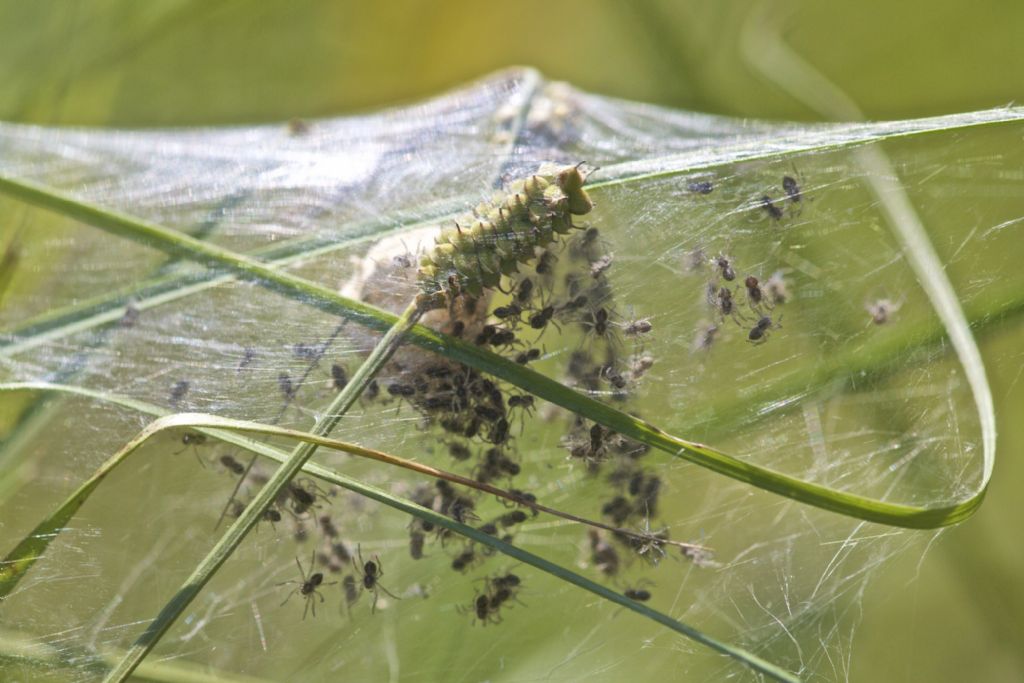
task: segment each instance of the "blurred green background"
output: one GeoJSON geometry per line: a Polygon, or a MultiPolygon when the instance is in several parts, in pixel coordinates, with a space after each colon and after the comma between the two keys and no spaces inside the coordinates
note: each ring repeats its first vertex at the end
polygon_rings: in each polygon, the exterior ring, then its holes
{"type": "MultiPolygon", "coordinates": [[[[300,2],[194,2],[1,2],[0,14],[0,120],[107,126],[188,126],[331,116],[417,100],[510,65],[527,65],[596,93],[733,116],[811,121],[822,118],[763,74],[774,63],[760,50],[778,34],[803,59],[840,88],[871,119],[905,118],[973,110],[1019,101],[1024,65],[1024,2],[776,2],[537,2],[493,3],[400,1],[388,3],[300,2]]],[[[1000,429],[999,463],[988,501],[976,518],[942,535],[923,557],[910,552],[881,572],[863,603],[863,620],[852,645],[850,680],[1024,681],[1024,550],[1014,529],[1024,516],[1024,499],[1014,490],[1024,476],[1017,454],[1024,442],[1024,404],[1022,326],[1015,323],[995,328],[980,340],[993,384],[1000,429]]]]}

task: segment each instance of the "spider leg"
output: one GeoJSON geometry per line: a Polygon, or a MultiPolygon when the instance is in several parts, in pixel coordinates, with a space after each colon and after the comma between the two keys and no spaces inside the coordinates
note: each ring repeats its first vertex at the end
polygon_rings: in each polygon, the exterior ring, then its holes
{"type": "MultiPolygon", "coordinates": [[[[300,590],[297,588],[292,590],[281,604],[280,606],[282,606],[288,602],[292,596],[293,595],[300,590]]],[[[294,582],[284,582],[287,583],[296,583],[294,582]]],[[[277,584],[280,585],[284,585],[282,584],[277,584]]]]}
{"type": "Polygon", "coordinates": [[[385,593],[389,596],[397,600],[401,600],[401,598],[392,593],[387,589],[383,586],[377,582],[376,587],[377,588],[385,593]]]}

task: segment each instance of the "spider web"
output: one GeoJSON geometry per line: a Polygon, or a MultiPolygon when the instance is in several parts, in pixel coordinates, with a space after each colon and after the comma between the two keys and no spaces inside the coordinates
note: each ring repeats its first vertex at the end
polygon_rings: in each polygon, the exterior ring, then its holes
{"type": "MultiPolygon", "coordinates": [[[[817,483],[894,502],[931,506],[968,496],[981,484],[983,435],[970,386],[926,294],[846,142],[944,127],[935,121],[833,126],[754,123],[668,110],[590,95],[526,72],[509,72],[422,104],[361,117],[231,129],[102,132],[0,125],[0,170],[270,261],[293,273],[398,312],[416,292],[407,256],[430,246],[439,221],[455,217],[544,162],[589,163],[596,207],[587,222],[599,231],[588,247],[579,235],[552,251],[551,277],[527,271],[505,285],[515,291],[527,276],[538,284],[532,312],[555,306],[554,323],[535,330],[524,317],[508,357],[536,348],[541,355],[531,366],[676,434],[817,483]],[[567,310],[574,280],[589,299],[578,311],[567,310]],[[760,305],[743,282],[750,275],[764,288],[760,305]],[[598,309],[609,314],[607,334],[594,333],[598,309]],[[626,334],[637,319],[651,322],[649,334],[626,334]],[[592,360],[588,371],[571,370],[572,358],[592,360]],[[723,311],[721,290],[729,290],[735,308],[723,311]],[[725,257],[737,276],[728,280],[718,257],[725,257]],[[689,168],[693,173],[658,176],[658,170],[689,168]]],[[[150,663],[247,680],[440,680],[619,680],[635,672],[703,680],[752,676],[746,669],[568,585],[453,539],[426,532],[421,560],[410,546],[419,530],[405,514],[305,479],[314,502],[309,512],[284,499],[280,521],[261,523],[158,646],[150,663]],[[509,571],[522,578],[514,598],[479,623],[473,601],[509,571]],[[400,599],[363,590],[350,605],[345,582],[363,582],[358,554],[382,567],[381,585],[400,599]],[[288,599],[312,556],[324,578],[318,593],[288,599]],[[461,553],[476,550],[466,572],[452,568],[461,553]]],[[[510,441],[499,444],[519,470],[494,482],[528,491],[548,505],[607,522],[616,496],[633,505],[622,524],[713,548],[713,559],[642,550],[545,515],[507,526],[515,544],[623,590],[648,590],[651,605],[710,634],[740,644],[812,681],[848,678],[862,595],[887,561],[933,537],[842,517],[766,493],[656,451],[581,458],[571,454],[591,425],[537,400],[533,410],[510,412],[510,441]]],[[[331,399],[338,370],[351,375],[376,336],[296,300],[2,198],[0,216],[20,259],[0,308],[0,381],[60,381],[172,408],[308,429],[331,399]]],[[[5,680],[96,680],[106,657],[128,646],[214,542],[216,521],[238,482],[231,465],[248,455],[211,441],[186,444],[180,431],[155,438],[108,478],[2,607],[5,680]]],[[[995,259],[1021,217],[1017,153],[1004,126],[890,140],[884,148],[947,265],[961,275],[964,306],[1012,297],[967,241],[985,239],[984,261],[995,259]]],[[[92,400],[0,393],[3,535],[11,546],[149,420],[138,413],[92,400]]],[[[456,436],[394,386],[414,386],[435,359],[405,348],[378,380],[380,393],[345,416],[332,436],[479,477],[489,438],[456,436]],[[472,453],[464,463],[451,455],[460,444],[472,453]]],[[[343,473],[439,508],[445,496],[423,477],[324,451],[314,459],[343,473]]],[[[475,497],[476,526],[510,512],[492,498],[475,497]]],[[[498,293],[490,310],[516,297],[498,293]]]]}

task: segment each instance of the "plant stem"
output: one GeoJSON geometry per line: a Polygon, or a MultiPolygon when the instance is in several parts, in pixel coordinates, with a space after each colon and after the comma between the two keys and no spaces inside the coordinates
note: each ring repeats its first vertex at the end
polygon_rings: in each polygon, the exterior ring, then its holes
{"type": "MultiPolygon", "coordinates": [[[[411,502],[312,463],[308,463],[302,468],[316,477],[453,532],[504,554],[625,608],[709,647],[777,680],[784,681],[798,681],[795,676],[747,651],[716,639],[684,623],[572,571],[433,510],[411,502]]],[[[95,488],[103,477],[129,454],[162,431],[200,423],[193,414],[166,415],[150,424],[97,471],[50,520],[49,526],[37,528],[25,541],[37,543],[30,553],[19,553],[31,562],[67,522],[73,512],[66,509],[80,506],[90,490],[95,488]]],[[[288,435],[309,443],[346,451],[341,442],[271,426],[264,426],[207,416],[204,423],[231,429],[288,435]]],[[[164,413],[163,409],[126,398],[105,396],[99,392],[75,387],[56,387],[36,382],[35,388],[62,391],[109,401],[147,413],[164,413]]],[[[216,437],[284,463],[290,462],[291,456],[263,443],[237,437],[226,431],[216,437]]],[[[0,390],[6,390],[8,386],[0,385],[0,390]]]]}
{"type": "MultiPolygon", "coordinates": [[[[102,651],[98,654],[85,648],[70,648],[66,642],[57,647],[40,643],[39,637],[10,631],[0,631],[0,662],[6,660],[23,668],[29,666],[37,669],[48,679],[58,671],[65,670],[69,681],[86,673],[93,674],[95,669],[104,666],[100,660],[112,662],[118,655],[117,651],[102,651]]],[[[186,662],[180,661],[144,662],[134,674],[134,679],[139,682],[162,683],[270,683],[266,679],[211,669],[207,666],[186,662]]]]}
{"type": "MultiPolygon", "coordinates": [[[[971,516],[981,504],[991,477],[993,452],[985,451],[984,476],[977,490],[966,498],[927,507],[887,502],[817,484],[736,458],[710,447],[669,434],[655,426],[565,386],[555,380],[460,339],[455,339],[420,325],[411,325],[408,330],[411,343],[500,378],[533,394],[598,423],[618,433],[731,478],[812,506],[867,521],[908,528],[935,528],[954,524],[971,516]]],[[[372,329],[386,331],[399,320],[393,314],[345,297],[317,283],[278,270],[253,259],[135,217],[93,206],[32,182],[0,177],[0,191],[166,252],[191,254],[191,258],[209,265],[225,266],[274,290],[334,314],[339,314],[372,329]]]]}
{"type": "MultiPolygon", "coordinates": [[[[139,637],[105,679],[107,683],[119,683],[127,679],[220,567],[230,556],[271,505],[317,449],[317,444],[302,443],[293,450],[288,459],[274,474],[212,549],[200,562],[192,573],[150,625],[139,637]]],[[[325,435],[329,433],[399,346],[405,334],[419,318],[421,310],[412,303],[375,347],[311,431],[317,435],[325,435]]]]}

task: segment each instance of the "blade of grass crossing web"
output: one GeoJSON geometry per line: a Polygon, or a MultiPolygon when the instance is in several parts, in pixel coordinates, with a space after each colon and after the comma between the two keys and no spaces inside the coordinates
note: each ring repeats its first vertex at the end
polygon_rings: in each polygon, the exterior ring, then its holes
{"type": "MultiPolygon", "coordinates": [[[[111,471],[152,437],[168,429],[209,427],[213,436],[286,464],[294,461],[294,456],[258,442],[221,431],[226,430],[277,435],[303,440],[303,446],[312,449],[320,446],[348,452],[363,450],[341,442],[282,428],[196,414],[175,414],[158,418],[114,455],[52,515],[35,529],[8,557],[0,571],[0,589],[6,594],[36,560],[88,497],[111,471]]],[[[798,681],[792,674],[744,650],[714,638],[690,626],[565,568],[439,513],[311,463],[306,463],[301,469],[314,476],[454,532],[636,613],[746,665],[776,680],[798,681]]],[[[165,412],[160,408],[122,397],[113,398],[102,393],[76,387],[59,387],[42,383],[0,385],[0,391],[32,389],[61,391],[113,402],[149,414],[165,412]]],[[[108,676],[108,680],[124,680],[132,674],[131,663],[139,664],[159,639],[155,636],[147,649],[139,649],[139,642],[126,652],[108,676]]],[[[197,570],[185,584],[197,593],[210,577],[199,576],[197,570]]],[[[188,604],[180,591],[169,604],[182,609],[188,604]]],[[[231,535],[231,529],[209,556],[230,550],[222,545],[231,535]]],[[[161,614],[169,620],[160,635],[174,622],[166,608],[161,614]]],[[[156,621],[145,632],[155,634],[156,621]]],[[[255,499],[243,515],[257,506],[255,499]]]]}

